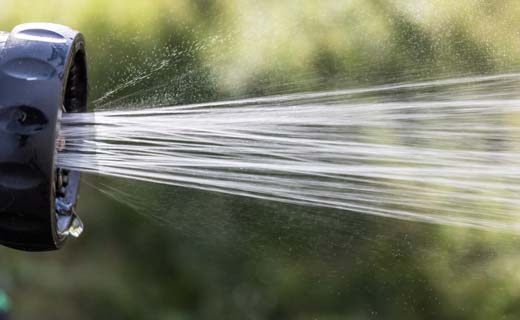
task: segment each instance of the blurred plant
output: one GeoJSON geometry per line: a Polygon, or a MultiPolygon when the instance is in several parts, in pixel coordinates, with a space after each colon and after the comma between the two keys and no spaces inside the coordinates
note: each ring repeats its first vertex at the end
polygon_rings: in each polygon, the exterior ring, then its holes
{"type": "MultiPolygon", "coordinates": [[[[49,254],[27,254],[0,249],[1,269],[13,280],[9,288],[16,305],[16,319],[88,319],[97,318],[126,319],[439,319],[515,319],[519,317],[520,278],[518,274],[520,243],[516,235],[423,225],[351,214],[340,222],[323,218],[318,210],[196,191],[131,183],[121,189],[139,191],[129,204],[140,202],[151,211],[166,207],[174,225],[160,226],[132,212],[132,207],[108,198],[98,191],[105,185],[116,187],[128,181],[88,177],[82,191],[82,215],[88,227],[84,238],[67,246],[63,251],[49,254]]],[[[520,45],[518,38],[520,2],[513,0],[496,1],[474,0],[312,0],[308,1],[176,0],[76,0],[6,0],[0,1],[0,29],[8,30],[20,22],[47,21],[66,24],[82,31],[87,37],[92,100],[97,108],[146,107],[296,91],[320,90],[475,73],[487,73],[517,70],[520,45]]],[[[511,119],[511,125],[518,125],[518,119],[511,119]]]]}

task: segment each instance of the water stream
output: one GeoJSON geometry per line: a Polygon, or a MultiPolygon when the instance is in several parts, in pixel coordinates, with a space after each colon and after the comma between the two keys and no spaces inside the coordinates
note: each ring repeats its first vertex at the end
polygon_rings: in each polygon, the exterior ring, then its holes
{"type": "Polygon", "coordinates": [[[520,73],[488,76],[452,78],[416,83],[403,83],[347,90],[285,95],[209,103],[133,110],[124,109],[83,114],[64,114],[62,121],[62,132],[66,141],[66,149],[57,156],[59,167],[91,173],[212,191],[295,204],[342,209],[347,214],[368,214],[409,220],[484,228],[515,230],[520,229],[520,151],[520,73]]]}

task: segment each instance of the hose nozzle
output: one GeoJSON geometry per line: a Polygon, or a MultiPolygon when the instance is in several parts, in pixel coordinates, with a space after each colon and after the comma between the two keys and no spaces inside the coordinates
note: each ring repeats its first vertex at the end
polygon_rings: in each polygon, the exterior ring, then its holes
{"type": "Polygon", "coordinates": [[[84,227],[75,211],[80,177],[80,173],[55,167],[56,154],[66,143],[60,133],[60,119],[63,112],[87,112],[87,75],[85,45],[83,37],[80,33],[62,25],[43,23],[30,23],[17,26],[10,33],[0,32],[0,244],[20,250],[37,251],[53,250],[60,248],[69,236],[79,236],[84,227]]]}

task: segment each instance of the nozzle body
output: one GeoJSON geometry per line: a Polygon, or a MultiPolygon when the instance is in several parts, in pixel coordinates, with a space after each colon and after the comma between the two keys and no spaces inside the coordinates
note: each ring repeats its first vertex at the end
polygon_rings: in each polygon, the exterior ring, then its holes
{"type": "Polygon", "coordinates": [[[65,186],[57,184],[57,180],[63,179],[63,171],[55,167],[55,160],[59,135],[59,121],[62,112],[85,112],[86,108],[87,81],[84,37],[78,32],[61,25],[41,23],[32,23],[18,26],[9,33],[0,33],[0,243],[13,248],[32,251],[53,250],[61,247],[66,238],[59,226],[60,214],[56,203],[65,203],[71,206],[66,214],[74,219],[75,215],[73,208],[77,199],[79,175],[73,174],[66,180],[72,180],[65,186]]]}

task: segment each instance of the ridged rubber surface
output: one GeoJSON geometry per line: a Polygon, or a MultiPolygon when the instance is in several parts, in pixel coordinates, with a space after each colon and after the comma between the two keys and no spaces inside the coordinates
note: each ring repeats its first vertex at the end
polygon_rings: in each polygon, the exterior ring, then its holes
{"type": "Polygon", "coordinates": [[[61,241],[56,234],[56,219],[54,209],[54,171],[56,128],[58,111],[63,104],[68,73],[74,56],[79,51],[84,51],[84,43],[81,34],[65,26],[43,23],[32,23],[16,26],[3,43],[2,39],[6,37],[0,34],[0,216],[0,243],[14,248],[28,250],[51,250],[61,247],[61,241]]]}

